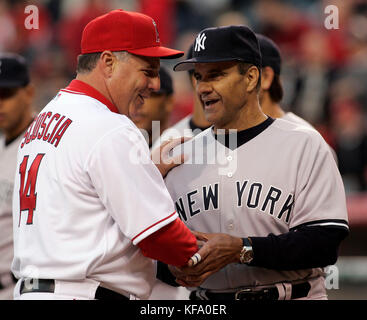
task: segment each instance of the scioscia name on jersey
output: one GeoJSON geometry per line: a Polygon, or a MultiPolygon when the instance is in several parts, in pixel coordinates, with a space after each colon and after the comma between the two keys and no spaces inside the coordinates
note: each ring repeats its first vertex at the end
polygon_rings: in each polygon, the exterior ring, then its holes
{"type": "Polygon", "coordinates": [[[23,148],[25,144],[29,143],[36,139],[45,141],[57,147],[61,139],[65,132],[72,122],[72,120],[58,113],[53,113],[50,111],[39,114],[34,120],[28,129],[25,133],[23,139],[21,143],[21,148],[23,148]]]}

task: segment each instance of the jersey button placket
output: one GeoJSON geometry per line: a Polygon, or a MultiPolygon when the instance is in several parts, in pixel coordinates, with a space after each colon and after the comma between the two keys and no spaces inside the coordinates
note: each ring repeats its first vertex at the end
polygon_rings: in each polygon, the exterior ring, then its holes
{"type": "Polygon", "coordinates": [[[232,230],[234,229],[234,222],[231,218],[229,221],[228,219],[227,229],[231,231],[232,230]]]}
{"type": "MultiPolygon", "coordinates": [[[[232,168],[231,161],[233,160],[233,156],[230,154],[229,153],[226,157],[228,167],[231,168],[232,168]]],[[[234,177],[233,176],[233,172],[231,171],[230,171],[227,173],[227,177],[230,178],[234,177]]]]}

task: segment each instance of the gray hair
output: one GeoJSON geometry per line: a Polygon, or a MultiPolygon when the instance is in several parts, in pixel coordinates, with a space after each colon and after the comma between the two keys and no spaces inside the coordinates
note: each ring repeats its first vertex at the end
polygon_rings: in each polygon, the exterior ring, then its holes
{"type": "MultiPolygon", "coordinates": [[[[102,53],[103,52],[95,52],[97,53],[92,53],[82,54],[78,56],[77,63],[77,67],[76,72],[80,74],[84,73],[88,73],[92,71],[96,66],[99,59],[102,53]]],[[[126,61],[129,57],[130,54],[126,51],[114,51],[116,52],[112,52],[117,58],[118,60],[122,61],[126,61]]]]}

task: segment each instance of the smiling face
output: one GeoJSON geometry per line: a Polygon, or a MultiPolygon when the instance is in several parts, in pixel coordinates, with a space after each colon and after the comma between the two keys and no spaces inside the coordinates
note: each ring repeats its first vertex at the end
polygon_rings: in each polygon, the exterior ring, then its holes
{"type": "Polygon", "coordinates": [[[247,90],[246,74],[240,74],[237,62],[229,61],[231,62],[205,63],[196,63],[194,75],[197,82],[196,87],[196,91],[200,99],[203,106],[206,118],[210,123],[214,124],[214,128],[227,129],[234,129],[238,128],[238,122],[240,114],[247,104],[248,96],[247,90]]]}
{"type": "Polygon", "coordinates": [[[128,115],[129,104],[137,108],[144,104],[144,99],[150,97],[150,94],[154,91],[158,91],[160,87],[159,73],[160,59],[155,57],[146,57],[133,55],[129,54],[128,58],[122,60],[116,59],[113,63],[112,71],[111,75],[106,83],[112,102],[115,104],[121,114],[128,115]]]}

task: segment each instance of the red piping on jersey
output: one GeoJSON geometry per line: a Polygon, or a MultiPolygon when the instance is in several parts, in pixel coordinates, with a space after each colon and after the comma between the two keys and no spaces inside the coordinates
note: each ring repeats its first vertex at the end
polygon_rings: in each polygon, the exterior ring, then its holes
{"type": "Polygon", "coordinates": [[[159,221],[150,226],[141,232],[132,239],[132,241],[133,241],[142,234],[151,228],[165,220],[166,220],[173,216],[176,212],[175,210],[172,214],[163,219],[162,219],[159,221]]]}
{"type": "Polygon", "coordinates": [[[75,79],[70,82],[70,84],[65,89],[59,90],[62,91],[67,92],[73,94],[83,94],[93,98],[106,105],[111,112],[119,113],[119,112],[116,106],[108,99],[97,90],[91,86],[84,82],[76,79],[75,79]]]}

